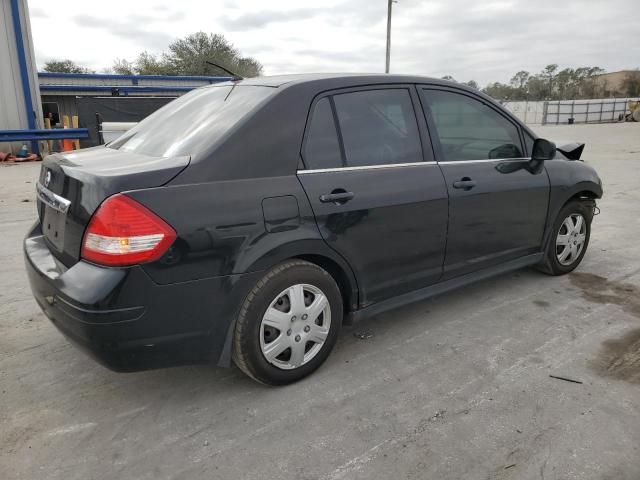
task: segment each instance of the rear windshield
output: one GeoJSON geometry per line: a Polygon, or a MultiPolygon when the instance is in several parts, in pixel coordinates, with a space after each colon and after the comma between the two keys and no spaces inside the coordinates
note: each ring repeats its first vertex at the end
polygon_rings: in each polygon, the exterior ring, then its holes
{"type": "Polygon", "coordinates": [[[231,85],[207,87],[196,89],[178,98],[155,112],[119,138],[109,144],[109,148],[146,155],[161,157],[183,156],[188,155],[195,156],[207,149],[222,137],[226,131],[238,122],[275,91],[273,88],[257,86],[240,86],[231,85]]]}

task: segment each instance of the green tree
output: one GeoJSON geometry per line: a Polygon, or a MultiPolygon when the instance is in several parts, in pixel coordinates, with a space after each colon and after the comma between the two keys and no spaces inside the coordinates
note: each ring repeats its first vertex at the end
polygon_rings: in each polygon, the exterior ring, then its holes
{"type": "Polygon", "coordinates": [[[93,73],[90,70],[77,64],[71,60],[67,59],[61,60],[53,59],[45,63],[43,70],[46,72],[57,73],[93,73]]]}
{"type": "Polygon", "coordinates": [[[525,87],[530,76],[529,72],[523,70],[518,72],[511,78],[510,83],[512,87],[519,89],[524,90],[525,87]]]}
{"type": "Polygon", "coordinates": [[[595,98],[603,96],[606,85],[603,85],[599,82],[597,77],[605,72],[605,70],[599,67],[582,67],[579,82],[579,90],[581,98],[595,98]]]}
{"type": "Polygon", "coordinates": [[[570,68],[566,68],[557,73],[554,79],[555,89],[553,93],[553,97],[559,99],[572,99],[576,97],[578,84],[574,69],[570,68]]]}
{"type": "Polygon", "coordinates": [[[528,81],[530,77],[530,73],[523,70],[518,72],[511,78],[510,83],[512,90],[511,94],[513,99],[518,100],[525,100],[528,98],[528,94],[526,86],[528,81]]]}
{"type": "Polygon", "coordinates": [[[132,62],[125,59],[116,59],[112,68],[116,73],[127,74],[154,75],[228,75],[220,69],[207,63],[207,61],[218,64],[243,77],[253,77],[258,76],[262,73],[263,67],[257,60],[251,57],[243,57],[237,49],[220,34],[207,34],[203,32],[198,32],[175,41],[169,45],[168,50],[159,55],[154,55],[146,51],[141,53],[132,62]]]}
{"type": "Polygon", "coordinates": [[[163,75],[182,74],[178,72],[176,73],[174,67],[166,60],[165,55],[157,56],[145,51],[144,51],[138,55],[134,63],[136,72],[142,75],[163,75]]]}
{"type": "Polygon", "coordinates": [[[482,90],[493,97],[500,100],[559,100],[597,98],[603,95],[605,86],[598,76],[605,72],[601,67],[593,67],[565,68],[558,71],[558,64],[548,64],[540,73],[532,75],[526,71],[519,71],[512,77],[508,85],[497,82],[491,83],[482,90]]]}
{"type": "Polygon", "coordinates": [[[635,97],[640,96],[640,70],[636,70],[628,73],[622,83],[622,87],[624,94],[630,97],[635,97]]]}
{"type": "Polygon", "coordinates": [[[498,82],[494,82],[487,85],[483,90],[483,92],[492,97],[498,100],[516,100],[519,99],[515,97],[517,90],[512,87],[512,86],[498,82]]]}
{"type": "Polygon", "coordinates": [[[134,62],[130,62],[125,59],[116,59],[113,64],[112,69],[116,74],[127,75],[132,75],[136,73],[135,66],[134,62]]]}
{"type": "Polygon", "coordinates": [[[477,82],[474,80],[470,80],[466,82],[463,82],[463,85],[465,85],[469,87],[474,89],[479,90],[479,86],[477,82]]]}
{"type": "Polygon", "coordinates": [[[112,67],[114,73],[129,75],[133,74],[142,75],[180,75],[180,72],[176,72],[171,64],[167,60],[165,55],[157,56],[145,51],[139,54],[135,60],[131,61],[124,59],[116,59],[112,67]]]}
{"type": "Polygon", "coordinates": [[[215,67],[207,63],[207,61],[216,63],[243,77],[252,77],[259,76],[262,72],[262,66],[255,58],[241,56],[240,52],[221,34],[207,34],[203,32],[198,32],[175,41],[169,45],[169,51],[164,55],[164,59],[172,68],[175,72],[185,75],[202,75],[225,74],[215,67]]]}
{"type": "Polygon", "coordinates": [[[555,82],[554,83],[555,77],[555,72],[557,71],[558,65],[556,64],[548,64],[543,70],[540,75],[543,78],[547,80],[546,95],[544,95],[548,98],[552,98],[554,90],[555,82]]]}
{"type": "Polygon", "coordinates": [[[538,75],[534,75],[529,77],[526,85],[527,99],[532,100],[542,100],[548,97],[548,85],[546,81],[538,75]]]}

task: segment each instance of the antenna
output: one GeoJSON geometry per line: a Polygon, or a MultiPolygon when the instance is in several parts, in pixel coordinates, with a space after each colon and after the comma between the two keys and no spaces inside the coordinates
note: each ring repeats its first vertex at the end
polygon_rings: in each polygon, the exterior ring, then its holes
{"type": "Polygon", "coordinates": [[[228,69],[222,66],[212,62],[205,60],[205,64],[206,63],[213,66],[218,68],[231,75],[232,77],[232,81],[236,81],[243,80],[243,77],[234,73],[228,69]]]}

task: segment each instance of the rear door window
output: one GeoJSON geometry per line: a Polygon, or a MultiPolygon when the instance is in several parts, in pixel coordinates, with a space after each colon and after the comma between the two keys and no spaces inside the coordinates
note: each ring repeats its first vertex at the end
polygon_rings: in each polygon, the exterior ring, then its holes
{"type": "Polygon", "coordinates": [[[437,131],[444,161],[465,161],[469,160],[519,158],[524,157],[518,129],[516,125],[487,105],[476,99],[466,95],[449,91],[423,89],[423,94],[429,107],[437,131]]]}
{"type": "Polygon", "coordinates": [[[387,88],[389,89],[368,90],[336,94],[322,98],[314,106],[307,129],[307,134],[302,153],[306,169],[377,166],[419,162],[423,160],[422,147],[415,112],[409,91],[404,88],[387,88]]]}
{"type": "Polygon", "coordinates": [[[423,160],[419,132],[410,93],[407,89],[394,89],[368,90],[335,95],[334,100],[336,113],[343,142],[346,166],[371,166],[419,162],[423,160]]]}
{"type": "Polygon", "coordinates": [[[308,129],[307,138],[303,152],[303,156],[306,166],[311,169],[319,169],[334,168],[343,166],[341,153],[331,105],[329,97],[324,97],[316,103],[311,118],[308,129]]]}

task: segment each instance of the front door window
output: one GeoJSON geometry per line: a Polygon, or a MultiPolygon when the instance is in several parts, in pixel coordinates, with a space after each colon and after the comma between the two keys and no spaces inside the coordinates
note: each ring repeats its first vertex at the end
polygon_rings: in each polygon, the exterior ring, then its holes
{"type": "Polygon", "coordinates": [[[442,161],[459,161],[489,159],[497,159],[520,158],[524,157],[518,129],[514,124],[490,107],[482,102],[464,94],[441,90],[430,90],[424,89],[423,94],[427,100],[437,132],[442,150],[442,161]]]}

